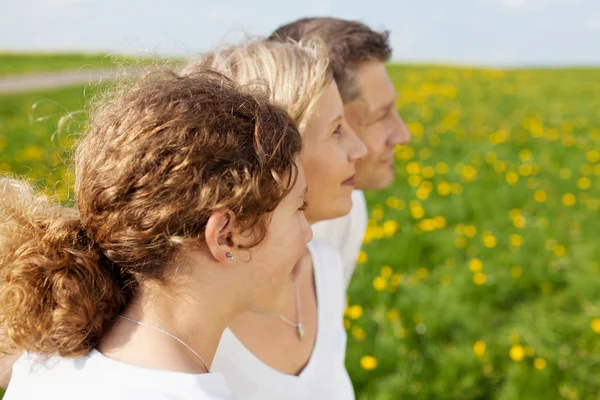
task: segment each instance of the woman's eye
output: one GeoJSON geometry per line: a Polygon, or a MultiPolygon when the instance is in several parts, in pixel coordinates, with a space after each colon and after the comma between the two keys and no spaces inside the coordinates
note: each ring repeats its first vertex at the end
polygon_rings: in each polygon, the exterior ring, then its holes
{"type": "Polygon", "coordinates": [[[302,206],[298,209],[301,211],[305,211],[308,208],[309,204],[307,201],[304,201],[302,206]]]}
{"type": "Polygon", "coordinates": [[[341,135],[342,131],[341,130],[341,126],[342,128],[341,124],[337,126],[333,133],[333,135],[341,135]]]}

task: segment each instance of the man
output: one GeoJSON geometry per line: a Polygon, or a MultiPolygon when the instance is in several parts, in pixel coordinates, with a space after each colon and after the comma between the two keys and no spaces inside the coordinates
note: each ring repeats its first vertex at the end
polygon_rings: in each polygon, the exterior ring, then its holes
{"type": "Polygon", "coordinates": [[[331,66],[344,103],[345,118],[367,147],[368,155],[356,163],[355,190],[353,194],[353,208],[349,215],[333,220],[318,223],[313,226],[314,237],[329,241],[339,249],[344,263],[344,275],[346,286],[350,281],[360,249],[367,224],[368,217],[363,190],[380,190],[392,185],[395,175],[394,152],[395,146],[408,144],[412,136],[396,110],[396,92],[393,83],[385,70],[385,62],[389,61],[391,54],[387,31],[377,32],[360,22],[331,18],[304,18],[279,27],[268,40],[299,40],[317,37],[324,41],[329,49],[331,66]]]}

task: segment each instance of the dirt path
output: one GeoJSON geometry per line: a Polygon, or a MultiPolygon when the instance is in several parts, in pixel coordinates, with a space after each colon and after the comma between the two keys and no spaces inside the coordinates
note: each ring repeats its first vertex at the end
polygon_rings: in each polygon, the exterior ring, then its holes
{"type": "Polygon", "coordinates": [[[48,89],[76,85],[94,84],[102,80],[109,80],[113,79],[118,75],[119,77],[132,76],[136,74],[137,70],[98,69],[96,70],[76,70],[34,74],[20,75],[0,77],[0,94],[9,94],[28,91],[48,89]]]}

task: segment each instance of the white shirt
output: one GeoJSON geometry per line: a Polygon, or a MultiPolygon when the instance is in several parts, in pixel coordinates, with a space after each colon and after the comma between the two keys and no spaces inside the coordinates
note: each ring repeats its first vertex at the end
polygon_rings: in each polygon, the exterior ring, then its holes
{"type": "Polygon", "coordinates": [[[347,288],[352,276],[361,247],[367,226],[368,216],[366,202],[364,194],[361,190],[353,190],[352,197],[353,206],[351,211],[348,215],[335,219],[319,222],[312,225],[313,233],[313,237],[330,243],[340,252],[343,264],[343,272],[345,287],[347,288]]]}
{"type": "Polygon", "coordinates": [[[64,400],[167,400],[234,400],[222,374],[192,374],[148,369],[129,365],[110,359],[94,349],[89,355],[71,359],[63,358],[58,356],[46,357],[26,353],[14,364],[12,378],[3,400],[59,399],[64,400]]]}
{"type": "Polygon", "coordinates": [[[313,240],[308,246],[312,260],[318,305],[316,342],[308,364],[298,376],[285,374],[265,364],[243,345],[230,329],[226,329],[222,337],[212,364],[212,370],[223,373],[231,390],[241,400],[354,400],[353,388],[345,367],[346,334],[343,324],[343,316],[345,296],[345,289],[343,285],[341,260],[337,251],[327,243],[313,240]]]}

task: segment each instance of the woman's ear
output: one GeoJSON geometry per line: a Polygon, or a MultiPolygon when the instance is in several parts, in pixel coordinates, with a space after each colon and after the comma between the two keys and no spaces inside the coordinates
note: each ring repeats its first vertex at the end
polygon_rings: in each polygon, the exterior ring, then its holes
{"type": "Polygon", "coordinates": [[[222,209],[216,211],[210,216],[205,229],[205,239],[209,250],[214,258],[220,262],[226,262],[235,260],[235,251],[238,246],[237,240],[236,219],[232,211],[228,209],[222,209]]]}

